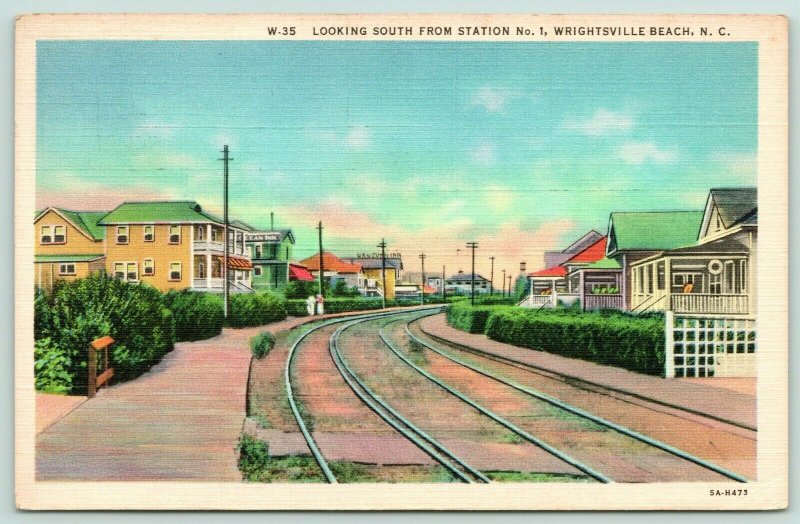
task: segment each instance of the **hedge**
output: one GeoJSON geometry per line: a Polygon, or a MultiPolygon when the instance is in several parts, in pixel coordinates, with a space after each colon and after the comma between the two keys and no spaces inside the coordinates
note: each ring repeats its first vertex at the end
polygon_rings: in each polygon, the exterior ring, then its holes
{"type": "Polygon", "coordinates": [[[287,315],[287,300],[280,296],[269,293],[258,293],[236,294],[230,296],[230,308],[227,323],[230,327],[239,327],[258,326],[285,319],[287,315]]]}
{"type": "MultiPolygon", "coordinates": [[[[382,308],[383,304],[382,299],[373,297],[367,298],[362,297],[358,298],[326,298],[324,304],[324,313],[339,313],[355,311],[377,310],[382,308]]],[[[305,299],[287,299],[287,309],[288,315],[297,317],[308,316],[307,312],[305,299]]],[[[386,307],[404,307],[421,305],[420,300],[416,299],[412,300],[403,299],[399,300],[387,300],[386,307]]],[[[441,297],[425,297],[425,305],[442,303],[441,297]]]]}
{"type": "Polygon", "coordinates": [[[172,312],[165,307],[161,293],[152,287],[126,283],[100,273],[70,282],[58,282],[52,293],[37,292],[34,301],[34,332],[36,340],[34,372],[38,389],[55,390],[66,393],[85,393],[87,386],[87,357],[89,343],[100,336],[111,335],[116,341],[110,352],[110,364],[115,368],[115,381],[125,381],[140,375],[149,369],[174,348],[175,326],[172,312]]]}
{"type": "Polygon", "coordinates": [[[538,311],[518,308],[502,308],[491,312],[484,331],[491,339],[515,345],[627,369],[632,371],[654,375],[662,375],[664,370],[664,340],[665,333],[663,316],[655,314],[644,318],[636,317],[619,312],[575,313],[571,311],[547,310],[538,311]]]}
{"type": "Polygon", "coordinates": [[[219,335],[222,331],[224,322],[223,301],[219,294],[196,292],[185,290],[183,291],[170,291],[164,295],[163,299],[166,307],[171,310],[175,321],[176,342],[202,340],[219,335]]]}
{"type": "Polygon", "coordinates": [[[269,353],[274,346],[275,342],[275,339],[272,333],[268,332],[263,332],[253,337],[250,341],[251,350],[255,358],[261,359],[269,353]]]}
{"type": "Polygon", "coordinates": [[[447,310],[447,322],[452,326],[463,331],[471,333],[483,333],[490,314],[499,309],[510,307],[501,305],[479,305],[473,306],[468,302],[463,301],[451,305],[447,310]]]}

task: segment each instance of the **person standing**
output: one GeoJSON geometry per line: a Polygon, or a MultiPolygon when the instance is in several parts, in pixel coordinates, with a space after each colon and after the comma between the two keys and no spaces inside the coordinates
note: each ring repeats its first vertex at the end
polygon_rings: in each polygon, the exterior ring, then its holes
{"type": "Polygon", "coordinates": [[[314,316],[315,312],[316,299],[313,295],[309,295],[307,299],[306,300],[306,307],[308,315],[309,316],[314,316]]]}
{"type": "Polygon", "coordinates": [[[320,315],[324,314],[324,299],[323,295],[319,294],[318,293],[316,300],[317,314],[320,315]]]}

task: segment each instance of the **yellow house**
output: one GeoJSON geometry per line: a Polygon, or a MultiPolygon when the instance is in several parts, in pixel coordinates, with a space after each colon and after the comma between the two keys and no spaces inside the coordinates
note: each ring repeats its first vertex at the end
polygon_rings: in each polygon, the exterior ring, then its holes
{"type": "MultiPolygon", "coordinates": [[[[224,264],[224,222],[204,210],[195,201],[168,201],[164,202],[125,202],[100,219],[99,224],[106,228],[105,243],[106,267],[109,273],[122,280],[146,283],[162,291],[173,289],[190,289],[202,291],[222,291],[224,264]]],[[[237,221],[236,226],[228,225],[228,267],[232,292],[251,292],[251,278],[252,266],[245,242],[246,224],[237,221]]]]}
{"type": "Polygon", "coordinates": [[[103,270],[105,266],[104,243],[104,228],[97,223],[108,212],[87,212],[73,211],[52,207],[48,207],[37,214],[34,220],[35,236],[34,279],[37,287],[50,291],[57,280],[72,280],[87,276],[90,272],[103,270]]]}
{"type": "MultiPolygon", "coordinates": [[[[35,280],[37,287],[50,291],[56,279],[75,280],[95,271],[104,271],[124,281],[148,284],[162,291],[173,289],[188,289],[219,292],[223,291],[224,255],[224,223],[192,201],[172,201],[168,202],[125,202],[110,212],[79,212],[50,207],[37,214],[34,223],[36,234],[35,263],[35,280]]],[[[228,268],[231,292],[251,292],[252,263],[245,242],[245,234],[250,227],[239,220],[228,226],[228,268]]]]}
{"type": "MultiPolygon", "coordinates": [[[[379,254],[364,254],[356,257],[346,258],[342,259],[351,263],[360,265],[364,283],[364,292],[367,296],[374,295],[382,296],[384,294],[382,272],[383,262],[379,254]]],[[[385,298],[392,301],[395,297],[396,282],[401,278],[402,260],[399,254],[392,254],[387,256],[385,260],[386,288],[385,298]]]]}

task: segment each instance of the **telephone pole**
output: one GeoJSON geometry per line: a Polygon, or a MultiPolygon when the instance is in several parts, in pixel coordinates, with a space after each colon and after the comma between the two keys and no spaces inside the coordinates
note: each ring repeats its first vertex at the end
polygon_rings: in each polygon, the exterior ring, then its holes
{"type": "Polygon", "coordinates": [[[386,246],[385,239],[382,239],[378,245],[381,249],[381,256],[382,264],[381,268],[382,284],[383,288],[382,293],[382,308],[385,309],[386,307],[386,295],[387,291],[386,284],[386,257],[385,250],[386,246]]]}
{"type": "Polygon", "coordinates": [[[423,251],[419,256],[421,261],[422,275],[421,298],[421,304],[424,305],[425,303],[424,301],[425,297],[424,292],[425,294],[425,270],[424,261],[426,257],[423,251]]]}
{"type": "Polygon", "coordinates": [[[493,280],[494,266],[495,256],[491,256],[493,257],[490,257],[491,262],[490,283],[490,295],[493,295],[493,280]]]}
{"type": "Polygon", "coordinates": [[[445,282],[446,274],[446,267],[444,264],[442,267],[442,284],[441,282],[442,290],[442,298],[446,303],[446,280],[445,282]]]}
{"type": "Polygon", "coordinates": [[[505,297],[506,295],[505,285],[506,279],[506,269],[502,270],[503,275],[502,280],[502,286],[503,284],[502,291],[502,296],[505,297]]]}
{"type": "Polygon", "coordinates": [[[323,251],[322,234],[323,228],[322,223],[320,220],[317,227],[318,231],[319,260],[319,276],[318,289],[319,295],[324,296],[324,272],[323,251]]]}
{"type": "Polygon", "coordinates": [[[223,161],[223,184],[224,188],[223,195],[224,248],[223,279],[223,316],[227,319],[230,305],[229,296],[229,275],[228,271],[229,251],[229,232],[228,228],[229,224],[228,207],[229,193],[228,189],[229,171],[229,162],[233,160],[229,155],[229,150],[228,145],[224,145],[223,150],[223,158],[217,160],[223,161]]]}
{"type": "Polygon", "coordinates": [[[510,273],[508,276],[508,296],[510,297],[512,296],[511,292],[512,280],[512,276],[510,273]]]}
{"type": "Polygon", "coordinates": [[[475,306],[474,305],[475,301],[475,250],[478,246],[478,242],[467,242],[466,246],[472,250],[472,262],[471,285],[471,305],[475,306]]]}

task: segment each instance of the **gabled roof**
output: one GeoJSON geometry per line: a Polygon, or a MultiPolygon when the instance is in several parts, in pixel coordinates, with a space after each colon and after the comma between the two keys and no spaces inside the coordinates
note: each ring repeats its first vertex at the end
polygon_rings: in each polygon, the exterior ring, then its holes
{"type": "Polygon", "coordinates": [[[566,268],[563,266],[556,266],[541,270],[528,274],[529,277],[551,277],[562,278],[566,276],[567,272],[566,268]]]}
{"type": "MultiPolygon", "coordinates": [[[[382,259],[346,257],[341,259],[349,263],[358,264],[364,269],[382,269],[382,259]]],[[[397,259],[388,259],[387,257],[385,267],[389,269],[399,270],[401,266],[401,261],[397,259]]]]}
{"type": "Polygon", "coordinates": [[[602,237],[591,245],[573,256],[563,264],[567,264],[590,263],[595,262],[601,259],[605,256],[606,246],[606,237],[602,237]]]}
{"type": "Polygon", "coordinates": [[[205,223],[212,222],[223,225],[223,220],[202,209],[196,201],[144,201],[142,202],[127,202],[123,203],[106,215],[99,221],[99,225],[130,224],[134,223],[145,224],[168,223],[205,223]]]}
{"type": "Polygon", "coordinates": [[[578,253],[597,242],[597,241],[604,236],[595,230],[591,230],[585,234],[566,248],[561,251],[561,253],[578,253]]]}
{"type": "Polygon", "coordinates": [[[621,264],[617,260],[608,258],[603,258],[581,269],[582,270],[608,270],[621,269],[621,264]]]}
{"type": "Polygon", "coordinates": [[[746,255],[749,251],[744,245],[729,237],[720,240],[686,247],[668,251],[663,254],[668,255],[678,255],[682,254],[693,255],[703,254],[716,255],[746,255]]]}
{"type": "Polygon", "coordinates": [[[741,188],[712,188],[709,192],[701,229],[699,235],[700,239],[707,234],[712,214],[715,209],[718,213],[724,229],[729,229],[738,225],[757,225],[757,189],[753,187],[745,187],[741,188]]]}
{"type": "Polygon", "coordinates": [[[36,214],[35,223],[49,211],[53,211],[61,216],[88,237],[95,241],[102,241],[105,235],[105,229],[98,223],[100,219],[108,213],[107,211],[75,211],[59,208],[49,207],[36,214]]]}
{"type": "Polygon", "coordinates": [[[254,227],[243,221],[237,219],[231,220],[229,218],[229,225],[247,232],[255,231],[254,227]]]}
{"type": "Polygon", "coordinates": [[[668,211],[666,212],[616,212],[610,214],[606,255],[612,256],[619,251],[659,251],[668,250],[695,244],[703,216],[703,211],[668,211]]]}
{"type": "MultiPolygon", "coordinates": [[[[464,273],[462,272],[447,278],[447,281],[466,282],[472,282],[473,278],[472,273],[464,273]]],[[[479,274],[475,274],[474,279],[476,281],[487,281],[489,280],[479,274]]]]}
{"type": "MultiPolygon", "coordinates": [[[[359,273],[362,267],[358,264],[354,264],[343,261],[330,252],[323,252],[322,262],[324,271],[334,271],[338,273],[359,273]]],[[[312,271],[319,271],[320,267],[320,259],[319,254],[316,254],[300,261],[298,263],[312,271]]]]}

